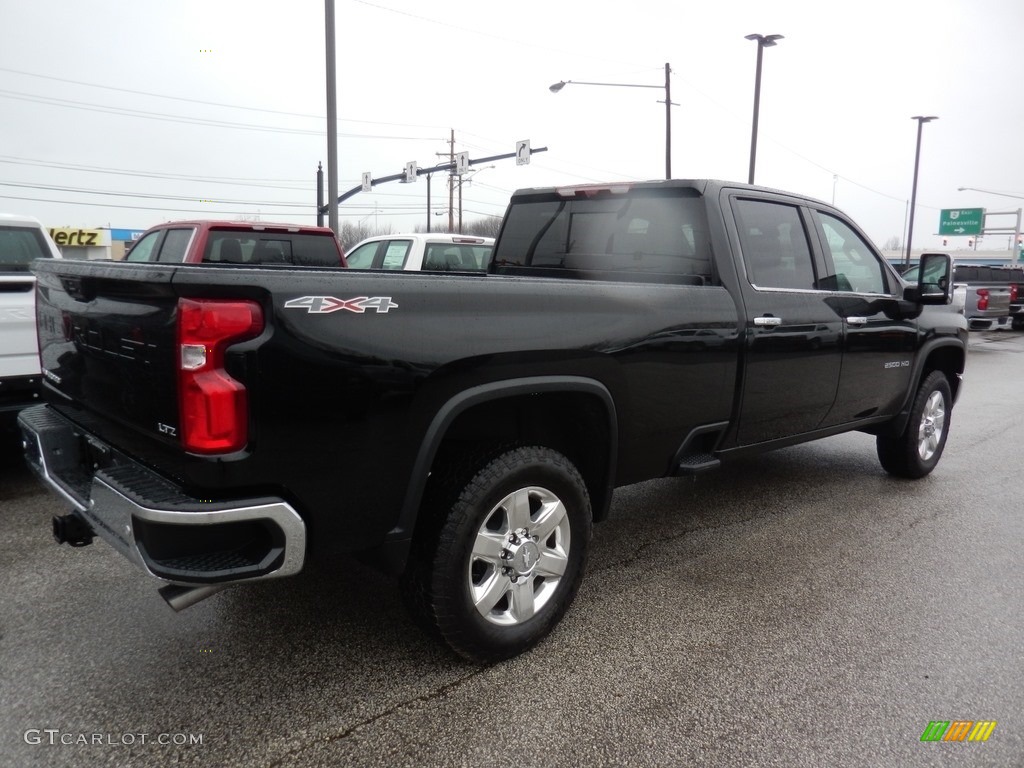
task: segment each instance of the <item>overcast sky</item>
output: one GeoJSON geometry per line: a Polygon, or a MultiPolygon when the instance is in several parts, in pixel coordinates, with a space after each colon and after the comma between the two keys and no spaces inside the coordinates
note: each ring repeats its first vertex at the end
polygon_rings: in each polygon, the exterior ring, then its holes
{"type": "MultiPolygon", "coordinates": [[[[764,53],[756,182],[834,202],[856,219],[879,246],[903,235],[912,182],[918,114],[939,116],[924,126],[914,246],[938,246],[939,209],[966,206],[1014,212],[1024,200],[957,189],[971,187],[1024,197],[1024,3],[1016,0],[864,0],[860,2],[635,0],[622,4],[579,0],[336,0],[340,191],[357,185],[364,170],[377,177],[400,172],[409,160],[424,168],[446,161],[452,130],[456,148],[475,158],[514,151],[518,139],[549,150],[522,167],[507,159],[479,172],[463,188],[465,219],[500,214],[516,188],[618,180],[663,178],[665,162],[664,90],[571,85],[555,95],[547,87],[560,80],[664,85],[664,63],[671,63],[673,176],[747,181],[757,44],[743,39],[749,33],[785,35],[764,53]]],[[[247,218],[314,223],[316,164],[326,161],[324,2],[243,0],[0,0],[0,210],[36,215],[48,226],[139,228],[180,218],[247,218]]],[[[426,181],[384,184],[341,205],[342,219],[407,230],[426,221],[426,181]]],[[[443,177],[432,182],[433,209],[448,208],[443,177]]],[[[1008,237],[989,235],[986,247],[1007,248],[1008,237]]]]}

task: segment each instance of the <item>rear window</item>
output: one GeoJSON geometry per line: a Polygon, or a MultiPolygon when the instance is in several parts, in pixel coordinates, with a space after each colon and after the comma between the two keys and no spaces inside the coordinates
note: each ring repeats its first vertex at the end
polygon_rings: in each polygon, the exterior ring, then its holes
{"type": "Polygon", "coordinates": [[[0,227],[0,272],[29,272],[29,262],[37,258],[48,258],[53,256],[46,245],[43,233],[38,229],[30,227],[6,227],[0,227]]]}
{"type": "Polygon", "coordinates": [[[1024,270],[1012,267],[977,265],[957,265],[954,272],[954,280],[959,282],[976,283],[1005,283],[1020,282],[1024,277],[1024,270]]]}
{"type": "Polygon", "coordinates": [[[456,271],[479,271],[487,268],[493,246],[489,244],[477,244],[449,243],[429,243],[426,247],[423,265],[423,270],[456,271]]]}
{"type": "Polygon", "coordinates": [[[567,277],[576,272],[593,279],[631,279],[644,273],[677,275],[684,282],[703,284],[712,282],[711,254],[703,202],[692,190],[664,191],[638,191],[626,196],[612,194],[596,198],[557,198],[553,196],[535,201],[528,198],[511,206],[493,257],[496,269],[528,267],[565,271],[567,277]]]}
{"type": "Polygon", "coordinates": [[[299,233],[263,233],[239,231],[210,231],[202,261],[212,263],[228,263],[318,267],[339,267],[341,263],[338,248],[330,234],[318,235],[299,233]]]}

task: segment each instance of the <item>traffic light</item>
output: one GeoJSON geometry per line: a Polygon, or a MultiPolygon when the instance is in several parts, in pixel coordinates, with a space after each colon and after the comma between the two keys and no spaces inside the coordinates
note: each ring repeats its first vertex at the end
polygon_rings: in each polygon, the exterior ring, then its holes
{"type": "Polygon", "coordinates": [[[942,244],[944,247],[948,245],[948,239],[943,237],[942,244]]]}
{"type": "Polygon", "coordinates": [[[969,239],[967,243],[967,244],[969,248],[973,247],[973,243],[974,243],[973,239],[969,239]]]}

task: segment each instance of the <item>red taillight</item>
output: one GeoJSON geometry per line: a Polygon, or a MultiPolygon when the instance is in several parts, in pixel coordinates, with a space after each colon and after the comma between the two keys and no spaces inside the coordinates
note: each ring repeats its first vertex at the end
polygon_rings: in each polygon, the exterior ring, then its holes
{"type": "Polygon", "coordinates": [[[201,300],[180,299],[178,303],[177,334],[180,429],[183,446],[189,451],[202,454],[225,453],[242,449],[248,440],[248,406],[246,388],[224,370],[224,352],[230,344],[257,336],[263,329],[263,317],[259,304],[249,301],[201,300]]]}
{"type": "Polygon", "coordinates": [[[1017,300],[1019,289],[1017,284],[1010,284],[1010,299],[1012,303],[1017,300]]]}
{"type": "Polygon", "coordinates": [[[989,291],[986,289],[977,289],[978,300],[977,305],[978,310],[987,310],[989,305],[989,291]]]}

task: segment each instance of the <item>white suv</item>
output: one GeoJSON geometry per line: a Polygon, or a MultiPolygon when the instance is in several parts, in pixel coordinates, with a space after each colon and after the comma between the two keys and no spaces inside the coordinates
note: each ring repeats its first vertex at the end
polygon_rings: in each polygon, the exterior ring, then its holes
{"type": "Polygon", "coordinates": [[[35,320],[35,278],[29,270],[30,261],[37,258],[60,258],[61,254],[40,221],[30,217],[6,214],[0,214],[0,427],[7,428],[12,424],[17,411],[37,400],[40,392],[40,368],[35,320]]]}

